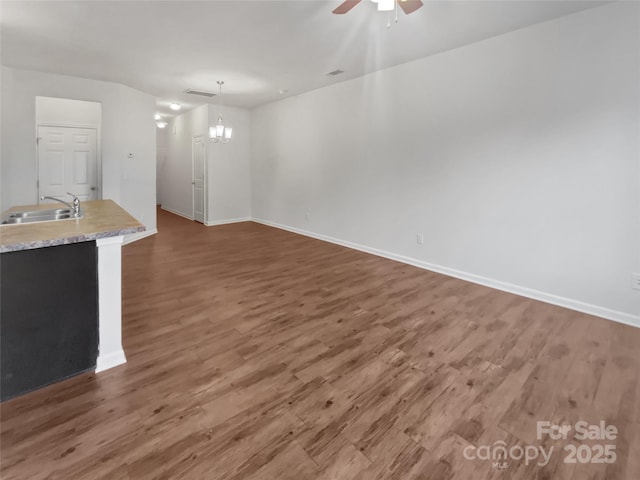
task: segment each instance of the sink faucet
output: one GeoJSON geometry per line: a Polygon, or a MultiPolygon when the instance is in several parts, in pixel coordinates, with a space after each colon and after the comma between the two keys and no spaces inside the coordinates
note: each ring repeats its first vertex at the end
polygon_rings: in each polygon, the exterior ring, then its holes
{"type": "Polygon", "coordinates": [[[40,196],[40,200],[48,199],[60,202],[68,207],[73,210],[74,217],[80,217],[80,203],[79,198],[75,195],[69,192],[66,193],[73,197],[73,204],[70,204],[64,201],[54,197],[48,196],[40,196]]]}

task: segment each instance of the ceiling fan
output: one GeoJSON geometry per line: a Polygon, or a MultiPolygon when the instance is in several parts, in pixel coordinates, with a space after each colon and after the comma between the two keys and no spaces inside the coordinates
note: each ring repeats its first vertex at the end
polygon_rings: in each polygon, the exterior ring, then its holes
{"type": "MultiPolygon", "coordinates": [[[[423,6],[423,2],[420,0],[371,0],[375,3],[378,3],[378,11],[392,11],[396,6],[396,4],[408,15],[423,6]]],[[[346,0],[333,11],[334,14],[344,14],[348,12],[362,1],[360,0],[346,0]]]]}

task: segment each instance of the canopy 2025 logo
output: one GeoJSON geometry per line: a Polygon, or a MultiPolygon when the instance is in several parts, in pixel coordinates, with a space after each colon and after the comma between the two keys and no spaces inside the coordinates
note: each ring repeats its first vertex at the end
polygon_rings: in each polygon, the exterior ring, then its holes
{"type": "MultiPolygon", "coordinates": [[[[572,425],[565,424],[559,425],[546,421],[538,421],[536,429],[536,439],[541,440],[546,436],[555,441],[564,440],[570,441],[569,435],[573,440],[582,441],[601,441],[601,443],[580,444],[568,443],[563,447],[564,454],[563,463],[613,463],[617,460],[615,440],[617,439],[618,431],[614,425],[607,425],[603,420],[598,424],[590,424],[585,421],[579,421],[572,425]]],[[[546,449],[542,446],[534,445],[516,445],[509,447],[503,440],[499,440],[490,445],[468,446],[464,448],[463,455],[465,459],[470,460],[491,461],[493,468],[503,469],[508,467],[510,461],[523,462],[526,466],[534,462],[541,467],[545,466],[549,463],[554,452],[555,446],[551,446],[546,449]]]]}
{"type": "MultiPolygon", "coordinates": [[[[578,421],[573,426],[564,424],[562,425],[556,425],[546,421],[539,421],[537,424],[537,438],[540,440],[546,434],[553,440],[568,440],[570,433],[574,432],[573,439],[581,441],[586,440],[592,440],[609,441],[613,442],[617,439],[618,431],[616,426],[612,425],[607,425],[604,420],[597,424],[590,424],[584,421],[578,421]]],[[[615,463],[617,458],[615,443],[600,443],[575,445],[570,443],[563,448],[567,453],[564,458],[564,463],[615,463]]]]}

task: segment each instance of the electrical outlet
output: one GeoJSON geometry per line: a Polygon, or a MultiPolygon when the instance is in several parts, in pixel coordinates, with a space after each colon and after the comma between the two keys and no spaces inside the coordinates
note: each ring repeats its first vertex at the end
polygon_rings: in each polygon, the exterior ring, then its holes
{"type": "Polygon", "coordinates": [[[308,222],[310,218],[310,213],[308,212],[306,213],[305,214],[305,221],[307,221],[308,222]]]}
{"type": "Polygon", "coordinates": [[[637,289],[635,290],[640,290],[640,273],[633,273],[632,276],[632,288],[637,289]]]}
{"type": "Polygon", "coordinates": [[[416,240],[418,245],[423,245],[424,241],[424,236],[422,233],[418,233],[416,236],[416,240]]]}

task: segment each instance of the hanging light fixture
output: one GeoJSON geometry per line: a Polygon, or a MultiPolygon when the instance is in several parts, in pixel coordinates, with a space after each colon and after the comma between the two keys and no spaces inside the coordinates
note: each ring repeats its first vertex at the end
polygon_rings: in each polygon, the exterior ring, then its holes
{"type": "Polygon", "coordinates": [[[225,83],[222,81],[216,81],[219,86],[219,97],[218,101],[219,113],[217,124],[209,129],[210,139],[215,143],[220,142],[224,143],[228,143],[232,136],[233,129],[230,127],[226,127],[223,123],[223,118],[220,105],[220,101],[222,94],[222,85],[225,83]]]}

